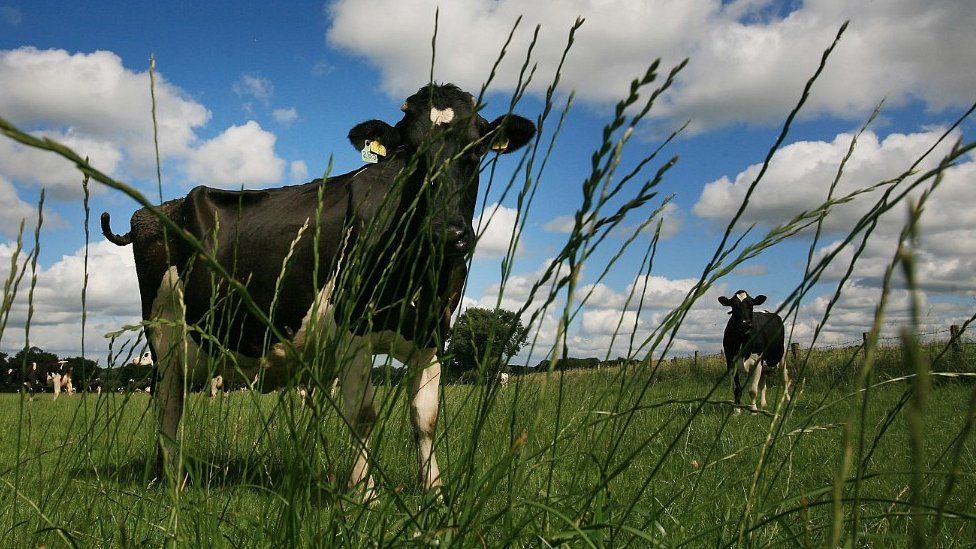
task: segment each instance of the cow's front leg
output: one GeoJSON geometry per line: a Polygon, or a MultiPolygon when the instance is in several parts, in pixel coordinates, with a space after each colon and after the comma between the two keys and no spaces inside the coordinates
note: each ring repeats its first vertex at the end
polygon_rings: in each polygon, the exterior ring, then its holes
{"type": "Polygon", "coordinates": [[[787,366],[787,362],[784,360],[782,360],[779,365],[782,370],[783,382],[785,399],[788,403],[791,399],[791,394],[790,379],[787,366]]]}
{"type": "Polygon", "coordinates": [[[440,489],[441,479],[433,447],[438,412],[441,365],[434,349],[417,352],[415,360],[411,360],[410,366],[413,371],[410,387],[410,415],[418,450],[419,484],[426,489],[440,489]]]}
{"type": "Polygon", "coordinates": [[[759,356],[753,354],[744,360],[744,371],[746,372],[750,398],[750,410],[755,413],[757,410],[757,399],[759,390],[760,380],[762,373],[762,364],[759,356]]]}
{"type": "Polygon", "coordinates": [[[742,388],[739,377],[739,373],[743,367],[743,362],[741,357],[735,357],[729,360],[727,370],[729,371],[731,378],[731,382],[735,407],[733,411],[737,414],[741,412],[738,406],[740,404],[741,398],[742,388]]]}
{"type": "Polygon", "coordinates": [[[372,359],[370,346],[364,338],[352,337],[348,343],[340,344],[340,351],[338,355],[338,364],[343,365],[341,384],[343,399],[343,415],[351,430],[351,437],[356,454],[349,480],[349,488],[357,487],[363,494],[364,501],[371,501],[374,496],[374,482],[368,470],[368,439],[376,419],[374,403],[374,390],[370,380],[372,359]]]}
{"type": "Polygon", "coordinates": [[[757,367],[760,368],[761,372],[759,383],[760,405],[760,409],[765,409],[767,405],[766,393],[768,377],[764,362],[760,362],[757,367]]]}

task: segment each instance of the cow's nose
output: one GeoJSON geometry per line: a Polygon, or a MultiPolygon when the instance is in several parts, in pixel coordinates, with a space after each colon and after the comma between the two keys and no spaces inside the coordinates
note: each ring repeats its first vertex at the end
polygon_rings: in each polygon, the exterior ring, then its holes
{"type": "Polygon", "coordinates": [[[446,232],[447,242],[453,246],[455,252],[460,253],[465,253],[469,251],[473,242],[473,235],[471,229],[463,225],[452,224],[447,227],[446,232]]]}

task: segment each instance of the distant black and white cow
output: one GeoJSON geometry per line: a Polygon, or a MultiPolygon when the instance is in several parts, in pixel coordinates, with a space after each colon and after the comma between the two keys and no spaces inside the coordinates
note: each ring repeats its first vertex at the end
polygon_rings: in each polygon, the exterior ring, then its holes
{"type": "Polygon", "coordinates": [[[754,312],[753,307],[766,301],[766,295],[751,296],[744,290],[739,290],[730,298],[719,296],[718,301],[723,305],[731,308],[730,317],[724,332],[723,345],[728,368],[731,372],[735,403],[740,404],[742,389],[739,378],[739,369],[744,370],[748,384],[752,410],[757,411],[757,395],[761,394],[759,407],[766,408],[766,385],[768,375],[774,373],[777,367],[782,367],[785,396],[789,400],[789,379],[786,364],[782,362],[784,355],[784,339],[785,333],[783,321],[777,314],[768,312],[754,312]]]}
{"type": "Polygon", "coordinates": [[[32,396],[36,392],[41,392],[46,388],[53,389],[54,399],[58,398],[63,391],[69,394],[75,393],[72,381],[72,368],[65,359],[52,362],[42,363],[31,362],[26,368],[26,375],[22,384],[32,396]]]}
{"type": "Polygon", "coordinates": [[[475,243],[472,221],[477,199],[481,158],[491,150],[507,154],[530,142],[536,131],[533,122],[512,113],[489,122],[478,114],[474,97],[453,85],[430,84],[402,104],[403,117],[395,126],[373,119],[351,128],[348,138],[369,164],[353,172],[296,186],[254,191],[227,191],[198,186],[184,198],[163,203],[161,211],[214,255],[220,266],[246,287],[256,306],[294,347],[268,335],[266,324],[233,296],[228,284],[215,281],[211,267],[181,239],[162,230],[161,222],[147,208],[135,212],[127,235],[112,234],[107,213],[101,216],[104,236],[118,245],[133,244],[147,334],[158,370],[156,390],[160,423],[160,469],[175,461],[177,430],[183,408],[185,386],[203,385],[212,374],[258,376],[261,391],[308,382],[309,364],[340,376],[344,415],[352,430],[357,456],[348,482],[370,496],[374,485],[368,469],[367,441],[376,418],[370,374],[372,354],[390,354],[410,367],[410,414],[419,447],[420,484],[429,489],[442,483],[433,450],[441,366],[438,357],[466,277],[466,260],[475,243]],[[198,357],[201,349],[214,357],[214,340],[220,342],[222,361],[211,372],[198,357]],[[185,320],[192,338],[184,345],[186,330],[178,325],[185,320]],[[184,370],[193,378],[185,385],[184,370]],[[213,337],[199,338],[201,330],[213,337]]]}

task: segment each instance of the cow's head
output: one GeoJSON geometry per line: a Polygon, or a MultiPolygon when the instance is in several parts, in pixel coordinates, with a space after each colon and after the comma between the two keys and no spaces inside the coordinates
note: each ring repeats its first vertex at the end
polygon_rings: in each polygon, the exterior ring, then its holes
{"type": "Polygon", "coordinates": [[[751,328],[753,324],[753,314],[754,306],[763,304],[767,299],[765,295],[750,296],[745,290],[739,290],[730,298],[719,296],[718,301],[723,305],[731,308],[730,314],[731,316],[730,323],[741,327],[747,329],[751,328]]]}
{"type": "Polygon", "coordinates": [[[529,142],[535,134],[535,126],[530,120],[517,115],[502,116],[490,123],[477,112],[475,97],[452,84],[430,84],[405,100],[401,108],[405,115],[394,127],[377,119],[356,125],[349,133],[350,142],[358,149],[369,148],[381,161],[398,155],[416,160],[422,187],[415,190],[424,194],[420,197],[428,213],[432,235],[444,245],[444,250],[449,253],[468,253],[474,242],[474,232],[471,225],[477,199],[478,177],[481,159],[490,151],[508,153],[519,149],[529,142]]]}

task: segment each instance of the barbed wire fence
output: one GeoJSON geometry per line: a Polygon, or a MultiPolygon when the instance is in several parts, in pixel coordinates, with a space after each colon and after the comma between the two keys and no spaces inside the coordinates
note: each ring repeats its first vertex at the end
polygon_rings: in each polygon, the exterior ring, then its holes
{"type": "MultiPolygon", "coordinates": [[[[947,369],[957,371],[976,371],[976,333],[965,325],[954,325],[940,329],[932,329],[914,334],[920,344],[927,349],[930,360],[947,369]]],[[[788,342],[784,361],[792,368],[796,367],[812,353],[821,355],[835,351],[850,358],[863,353],[869,342],[869,332],[862,332],[861,338],[855,338],[810,346],[797,341],[788,342]]],[[[672,356],[669,360],[672,364],[686,363],[691,359],[691,367],[696,370],[705,364],[718,360],[724,362],[724,352],[706,353],[694,351],[688,354],[672,356]]],[[[902,336],[885,334],[878,337],[875,348],[878,352],[888,356],[902,353],[902,336]]]]}

